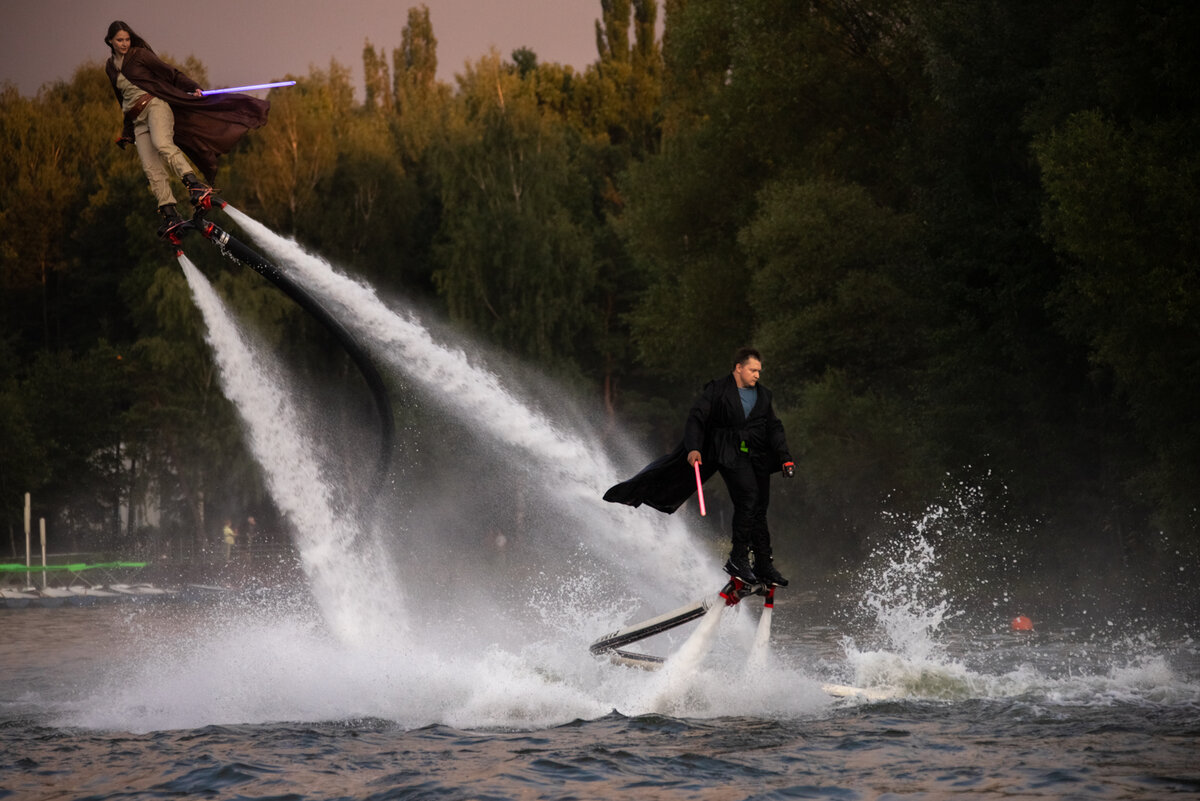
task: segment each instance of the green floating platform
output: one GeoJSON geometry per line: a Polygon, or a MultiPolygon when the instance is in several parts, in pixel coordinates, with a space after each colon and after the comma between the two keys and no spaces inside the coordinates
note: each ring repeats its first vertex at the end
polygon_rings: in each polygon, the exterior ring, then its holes
{"type": "Polygon", "coordinates": [[[69,572],[74,573],[87,570],[98,569],[141,568],[148,566],[146,562],[130,562],[118,561],[92,564],[80,563],[57,565],[48,565],[0,564],[0,573],[37,572],[69,572]]]}

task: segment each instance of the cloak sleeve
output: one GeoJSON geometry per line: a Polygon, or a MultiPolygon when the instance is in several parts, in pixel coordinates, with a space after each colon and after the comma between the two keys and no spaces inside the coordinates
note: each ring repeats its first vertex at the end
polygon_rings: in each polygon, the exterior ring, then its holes
{"type": "MultiPolygon", "coordinates": [[[[694,469],[687,464],[688,449],[682,441],[672,452],[653,461],[633,477],[615,485],[607,490],[603,497],[605,501],[624,504],[635,507],[645,504],[661,512],[671,514],[686,502],[694,493],[696,489],[694,469]]],[[[716,471],[716,467],[709,467],[702,463],[701,468],[702,482],[716,471]]]]}
{"type": "Polygon", "coordinates": [[[780,470],[783,464],[792,460],[783,425],[774,412],[773,407],[768,410],[767,425],[767,434],[769,443],[777,458],[777,463],[773,466],[773,470],[780,470]]]}

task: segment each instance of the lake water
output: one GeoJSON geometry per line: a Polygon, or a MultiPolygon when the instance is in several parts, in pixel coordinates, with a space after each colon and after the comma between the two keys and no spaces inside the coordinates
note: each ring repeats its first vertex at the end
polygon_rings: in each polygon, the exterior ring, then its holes
{"type": "MultiPolygon", "coordinates": [[[[1081,799],[1191,797],[1200,795],[1200,657],[1190,636],[1128,632],[1108,638],[1080,629],[1049,628],[1030,634],[943,629],[920,648],[874,648],[849,641],[839,621],[812,617],[822,604],[805,593],[780,591],[768,664],[748,671],[745,658],[760,611],[751,599],[722,612],[709,652],[683,676],[614,666],[587,653],[587,643],[606,627],[551,627],[543,640],[511,643],[490,621],[478,626],[443,618],[383,642],[349,645],[334,638],[304,599],[248,596],[212,603],[130,603],[91,607],[0,611],[0,799],[156,799],[160,798],[399,799],[1077,798],[1081,799]],[[885,689],[895,697],[880,701],[832,698],[820,689],[825,680],[885,689]]],[[[695,626],[648,641],[646,651],[673,654],[695,626]]]]}

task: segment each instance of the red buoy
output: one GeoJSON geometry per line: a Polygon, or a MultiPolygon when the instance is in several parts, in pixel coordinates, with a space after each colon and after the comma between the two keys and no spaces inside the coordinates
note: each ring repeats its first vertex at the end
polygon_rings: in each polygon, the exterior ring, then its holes
{"type": "Polygon", "coordinates": [[[1011,621],[1011,629],[1014,631],[1033,631],[1033,623],[1029,618],[1023,615],[1019,615],[1011,621]]]}

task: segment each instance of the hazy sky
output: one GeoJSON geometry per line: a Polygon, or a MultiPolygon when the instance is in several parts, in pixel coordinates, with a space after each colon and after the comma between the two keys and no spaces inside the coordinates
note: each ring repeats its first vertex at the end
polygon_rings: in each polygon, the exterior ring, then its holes
{"type": "MultiPolygon", "coordinates": [[[[100,62],[110,54],[103,41],[109,22],[120,18],[136,30],[157,52],[181,60],[192,54],[206,65],[213,88],[278,80],[286,74],[306,75],[311,65],[325,70],[332,58],[350,69],[361,100],[362,48],[366,39],[388,56],[399,44],[409,8],[421,4],[421,0],[206,0],[160,3],[107,0],[0,0],[0,82],[13,82],[23,94],[32,95],[46,82],[69,78],[74,69],[89,59],[100,62]]],[[[541,61],[569,64],[581,70],[596,60],[595,22],[601,15],[600,0],[422,0],[429,9],[437,45],[438,78],[450,82],[466,61],[474,61],[494,46],[506,59],[517,47],[530,47],[541,61]]]]}

